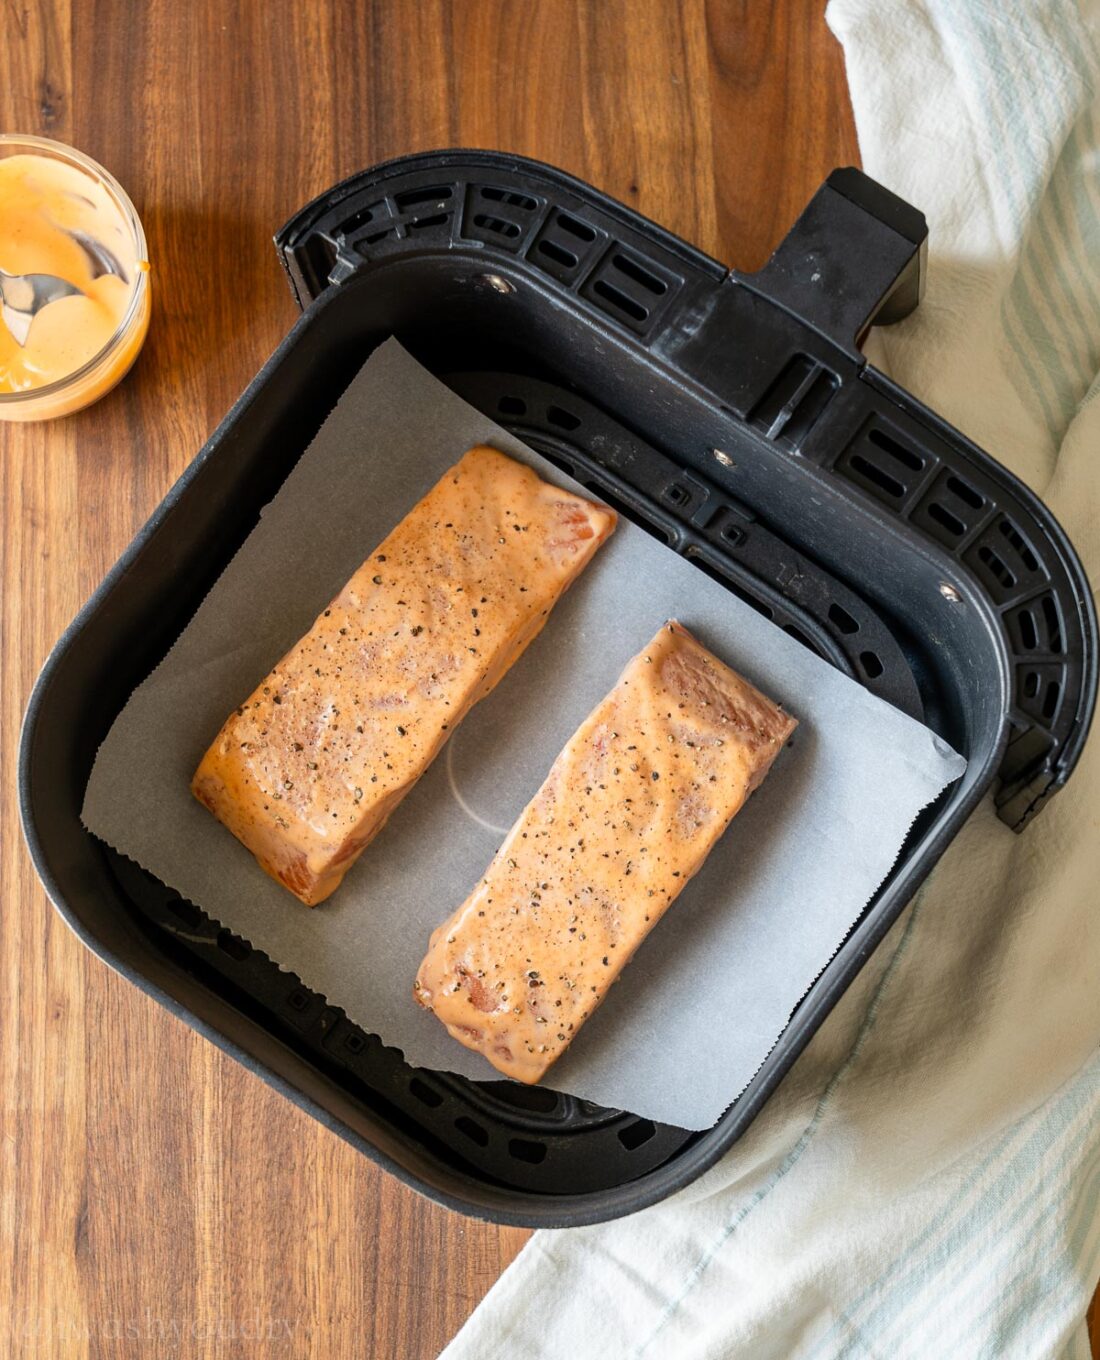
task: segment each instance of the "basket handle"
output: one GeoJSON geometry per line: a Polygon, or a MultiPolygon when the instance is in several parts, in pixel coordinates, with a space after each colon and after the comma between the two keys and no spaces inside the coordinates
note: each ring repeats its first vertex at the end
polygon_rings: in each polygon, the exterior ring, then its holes
{"type": "Polygon", "coordinates": [[[925,215],[858,170],[850,166],[832,171],[766,264],[757,274],[740,276],[738,281],[788,310],[847,352],[856,353],[871,325],[888,325],[907,317],[919,303],[924,291],[928,230],[925,215]]]}

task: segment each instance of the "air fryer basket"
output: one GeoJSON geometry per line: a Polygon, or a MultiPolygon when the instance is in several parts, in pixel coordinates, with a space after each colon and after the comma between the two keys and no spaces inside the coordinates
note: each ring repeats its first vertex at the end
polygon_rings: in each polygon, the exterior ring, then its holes
{"type": "Polygon", "coordinates": [[[74,622],[46,664],[28,708],[19,768],[24,825],[34,861],[56,906],[91,949],[358,1148],[425,1193],[467,1213],[525,1225],[576,1225],[632,1212],[688,1184],[738,1139],[983,794],[994,785],[1000,817],[1020,831],[1068,778],[1086,735],[1096,693],[1096,622],[1081,565],[1048,510],[1002,467],[864,362],[857,345],[868,327],[904,317],[920,300],[926,231],[922,216],[854,169],[834,172],[761,273],[741,277],[581,182],[540,164],[494,153],[455,151],[404,158],[351,178],[299,212],[275,239],[304,314],[74,622]],[[892,873],[799,1007],[759,1074],[712,1129],[694,1134],[543,1090],[419,1071],[267,959],[82,829],[78,812],[95,751],[129,695],[164,655],[371,349],[391,333],[452,387],[860,683],[935,729],[968,757],[967,774],[919,817],[892,873]]]}

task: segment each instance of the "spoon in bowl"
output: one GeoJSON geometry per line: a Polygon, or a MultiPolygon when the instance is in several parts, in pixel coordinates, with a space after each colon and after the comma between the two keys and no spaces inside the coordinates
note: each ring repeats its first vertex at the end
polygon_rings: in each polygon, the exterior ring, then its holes
{"type": "Polygon", "coordinates": [[[25,346],[31,325],[37,313],[50,303],[69,296],[83,294],[83,290],[60,278],[49,274],[10,274],[0,268],[0,316],[14,339],[21,348],[25,346]]]}

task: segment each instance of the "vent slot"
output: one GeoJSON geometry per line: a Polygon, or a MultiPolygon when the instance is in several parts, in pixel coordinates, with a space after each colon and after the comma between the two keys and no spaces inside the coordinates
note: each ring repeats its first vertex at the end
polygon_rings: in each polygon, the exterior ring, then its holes
{"type": "Polygon", "coordinates": [[[489,1134],[483,1127],[467,1115],[461,1115],[454,1120],[455,1128],[480,1147],[486,1147],[489,1142],[489,1134]]]}
{"type": "Polygon", "coordinates": [[[512,1138],[508,1144],[508,1151],[513,1158],[534,1165],[540,1164],[546,1158],[547,1150],[545,1143],[516,1138],[512,1138]]]}
{"type": "Polygon", "coordinates": [[[820,656],[820,650],[815,644],[811,638],[795,625],[789,623],[783,625],[783,631],[804,647],[820,656]]]}
{"type": "Polygon", "coordinates": [[[905,486],[887,472],[861,455],[855,453],[850,460],[850,466],[875,488],[894,501],[900,502],[905,495],[905,486]]]}
{"type": "MultiPolygon", "coordinates": [[[[580,480],[579,475],[580,470],[574,462],[556,450],[546,449],[540,449],[541,456],[557,468],[576,480],[580,480]]],[[[599,490],[598,494],[606,500],[607,496],[603,490],[599,490]]]]}
{"type": "MultiPolygon", "coordinates": [[[[835,466],[837,471],[855,481],[895,509],[900,509],[908,496],[924,480],[931,457],[918,452],[877,423],[875,416],[866,423],[849,446],[841,454],[835,466]]],[[[932,535],[943,539],[943,523],[933,521],[932,535]]],[[[918,507],[918,513],[922,513],[928,527],[927,507],[918,507]]],[[[943,496],[935,498],[943,504],[943,496]]]]}
{"type": "Polygon", "coordinates": [[[879,428],[875,427],[869,430],[867,437],[871,443],[902,466],[912,471],[922,471],[925,465],[924,459],[879,428]]]}
{"type": "Polygon", "coordinates": [[[1007,517],[1002,517],[999,522],[998,529],[1002,537],[1012,545],[1024,566],[1031,572],[1038,570],[1039,563],[1030,546],[1016,527],[1007,517]]]}
{"type": "Polygon", "coordinates": [[[564,212],[559,211],[555,216],[555,224],[581,242],[591,244],[597,240],[597,231],[588,224],[575,218],[564,212]]]}
{"type": "Polygon", "coordinates": [[[398,208],[404,211],[426,203],[435,203],[442,204],[453,197],[453,187],[445,185],[405,191],[394,196],[394,201],[398,208]]]}
{"type": "Polygon", "coordinates": [[[671,299],[675,277],[650,261],[628,253],[620,247],[614,247],[604,257],[582,288],[583,294],[639,333],[652,323],[655,311],[671,299]]]}
{"type": "Polygon", "coordinates": [[[1016,577],[1002,559],[988,544],[983,544],[978,551],[978,558],[986,567],[996,582],[1006,589],[1011,589],[1016,583],[1016,577]]]}
{"type": "Polygon", "coordinates": [[[562,282],[572,283],[579,279],[590,266],[606,238],[605,234],[588,224],[560,210],[553,211],[537,236],[529,256],[541,268],[562,282]]]}
{"type": "Polygon", "coordinates": [[[593,286],[593,292],[619,310],[636,321],[644,322],[649,315],[648,309],[630,297],[605,279],[597,279],[593,286]]]}
{"type": "Polygon", "coordinates": [[[642,1146],[653,1138],[656,1134],[656,1126],[648,1120],[639,1119],[619,1130],[617,1136],[619,1141],[626,1150],[632,1151],[642,1146]]]}
{"type": "Polygon", "coordinates": [[[480,191],[482,197],[488,201],[501,203],[528,212],[533,211],[538,205],[536,199],[513,190],[508,190],[493,186],[484,186],[480,191]]]}
{"type": "Polygon", "coordinates": [[[912,513],[913,524],[950,549],[956,549],[963,538],[979,526],[985,512],[986,502],[984,497],[958,476],[945,470],[941,470],[912,513]]]}
{"type": "Polygon", "coordinates": [[[985,498],[967,483],[955,474],[947,476],[946,483],[949,490],[972,509],[979,510],[985,506],[985,498]]]}
{"type": "Polygon", "coordinates": [[[507,239],[515,239],[520,235],[521,229],[516,223],[501,218],[483,214],[477,214],[473,220],[475,226],[493,234],[501,236],[507,239]]]}
{"type": "Polygon", "coordinates": [[[1022,712],[1042,726],[1050,727],[1056,724],[1066,689],[1066,677],[1064,664],[1056,662],[1043,663],[1029,663],[1017,668],[1017,703],[1022,712]]]}
{"type": "Polygon", "coordinates": [[[426,1084],[419,1078],[414,1077],[410,1080],[409,1087],[410,1092],[418,1101],[431,1108],[436,1108],[443,1103],[443,1096],[438,1092],[426,1084]]]}
{"type": "Polygon", "coordinates": [[[865,675],[870,679],[875,679],[882,675],[884,668],[881,660],[875,652],[869,650],[860,653],[859,660],[865,675]]]}
{"type": "Polygon", "coordinates": [[[448,213],[439,213],[429,217],[410,220],[406,225],[407,232],[411,233],[420,231],[447,223],[449,219],[448,213]]]}
{"type": "Polygon", "coordinates": [[[217,938],[217,947],[235,962],[242,962],[248,958],[252,952],[251,946],[228,930],[223,928],[219,932],[217,938]]]}
{"type": "Polygon", "coordinates": [[[966,531],[966,527],[953,513],[940,503],[933,501],[927,505],[927,513],[930,518],[947,530],[950,535],[959,539],[966,531]]]}
{"type": "Polygon", "coordinates": [[[840,604],[834,603],[829,607],[828,616],[831,623],[843,634],[850,635],[859,631],[859,623],[840,604]]]}
{"type": "Polygon", "coordinates": [[[546,418],[549,423],[566,431],[576,430],[581,424],[580,418],[558,406],[552,405],[546,410],[546,418]]]}
{"type": "Polygon", "coordinates": [[[354,213],[341,224],[340,231],[345,235],[350,235],[373,220],[374,216],[374,206],[363,208],[354,213]]]}
{"type": "Polygon", "coordinates": [[[299,1013],[306,1011],[310,1004],[311,998],[310,994],[301,988],[297,988],[287,996],[287,1003],[291,1009],[299,1013]]]}
{"type": "Polygon", "coordinates": [[[503,396],[498,403],[498,411],[503,414],[515,416],[524,416],[527,412],[526,402],[521,398],[513,396],[503,396]]]}
{"type": "Polygon", "coordinates": [[[353,243],[357,249],[382,239],[391,234],[394,228],[394,208],[390,201],[382,198],[351,211],[349,206],[348,216],[342,218],[336,230],[337,236],[353,243]],[[362,234],[373,225],[373,230],[366,237],[362,234]]]}
{"type": "Polygon", "coordinates": [[[1044,652],[1058,655],[1063,649],[1061,619],[1056,601],[1051,593],[1047,593],[1039,599],[1020,606],[1007,615],[1010,634],[1016,647],[1022,652],[1044,652]]]}
{"type": "Polygon", "coordinates": [[[535,221],[533,214],[539,203],[533,196],[493,186],[472,186],[467,188],[461,231],[463,237],[485,243],[494,247],[516,249],[522,244],[526,245],[528,234],[535,221]]]}
{"type": "Polygon", "coordinates": [[[168,904],[169,909],[189,930],[197,930],[204,922],[204,915],[194,904],[184,899],[178,898],[171,900],[168,904]]]}
{"type": "Polygon", "coordinates": [[[658,297],[664,295],[668,290],[668,285],[636,261],[621,253],[616,253],[612,258],[612,265],[645,290],[658,297]]]}
{"type": "Polygon", "coordinates": [[[550,238],[544,238],[537,242],[536,248],[541,254],[545,255],[563,268],[569,270],[575,269],[579,262],[577,256],[550,238]]]}
{"type": "Polygon", "coordinates": [[[1041,609],[1046,628],[1046,649],[1054,654],[1062,651],[1062,628],[1060,615],[1057,603],[1052,595],[1045,595],[1041,601],[1041,609]]]}
{"type": "Polygon", "coordinates": [[[485,1082],[485,1090],[491,1093],[494,1098],[513,1108],[528,1112],[544,1114],[552,1114],[558,1111],[561,1098],[558,1094],[548,1088],[526,1085],[510,1081],[485,1082]]]}
{"type": "MultiPolygon", "coordinates": [[[[1007,602],[1014,593],[1033,588],[1041,579],[1040,563],[1031,547],[1008,518],[1000,514],[996,520],[983,531],[979,539],[964,555],[964,560],[978,575],[994,600],[999,604],[1007,602]]],[[[1035,620],[1038,629],[1041,619],[1037,614],[1035,620]]]]}

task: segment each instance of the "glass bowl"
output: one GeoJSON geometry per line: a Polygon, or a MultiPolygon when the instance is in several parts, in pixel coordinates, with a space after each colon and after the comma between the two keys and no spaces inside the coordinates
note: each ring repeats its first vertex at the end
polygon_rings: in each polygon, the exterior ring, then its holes
{"type": "Polygon", "coordinates": [[[117,210],[132,249],[136,267],[126,308],[110,339],[92,357],[68,373],[48,383],[15,391],[0,391],[0,420],[13,421],[46,420],[68,415],[87,406],[109,392],[128,371],[140,351],[148,329],[150,310],[150,288],[146,241],[141,222],[130,199],[112,175],[88,156],[56,141],[28,135],[0,134],[0,160],[15,155],[28,155],[61,161],[97,185],[117,210]]]}

